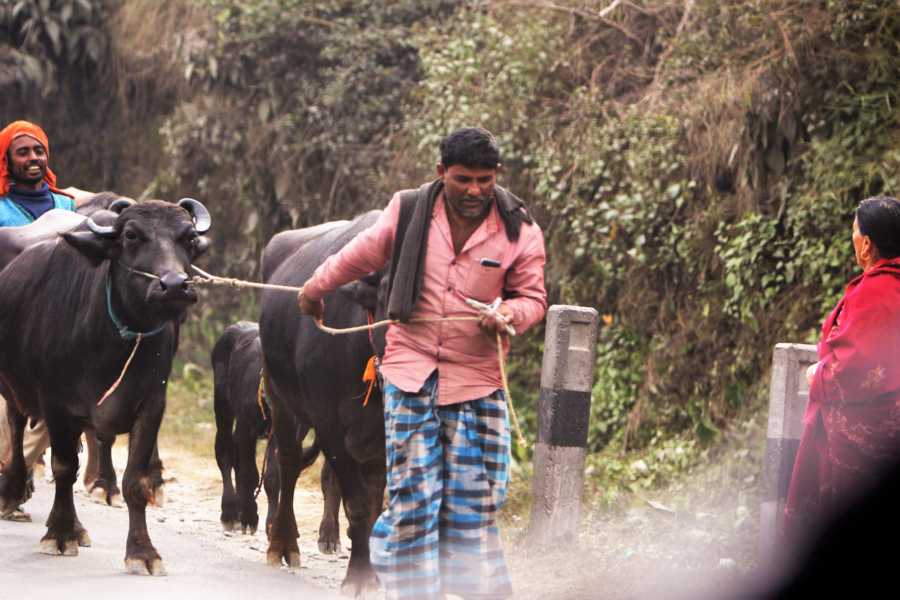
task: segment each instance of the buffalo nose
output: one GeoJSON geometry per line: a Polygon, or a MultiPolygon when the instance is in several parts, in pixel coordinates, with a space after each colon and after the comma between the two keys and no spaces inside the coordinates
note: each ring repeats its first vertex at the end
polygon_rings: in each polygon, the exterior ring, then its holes
{"type": "Polygon", "coordinates": [[[164,292],[173,292],[186,290],[188,286],[187,285],[188,277],[185,273],[173,272],[168,272],[160,277],[160,285],[164,292]]]}

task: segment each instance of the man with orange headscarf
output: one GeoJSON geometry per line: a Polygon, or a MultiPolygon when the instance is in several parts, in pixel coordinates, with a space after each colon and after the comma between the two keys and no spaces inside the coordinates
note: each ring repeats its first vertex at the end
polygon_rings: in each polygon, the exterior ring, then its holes
{"type": "MultiPolygon", "coordinates": [[[[29,224],[51,209],[75,210],[76,202],[70,195],[56,187],[56,176],[49,167],[49,142],[46,134],[41,127],[26,121],[15,121],[6,126],[0,133],[0,216],[0,227],[20,226],[29,224]]],[[[41,423],[33,428],[26,429],[23,447],[27,467],[31,476],[34,464],[43,454],[49,445],[49,437],[45,424],[41,423]]],[[[0,515],[0,518],[15,520],[30,520],[29,515],[20,508],[9,514],[0,515]]],[[[0,464],[7,459],[8,450],[1,446],[8,446],[9,442],[3,431],[0,435],[0,464]]],[[[0,402],[0,428],[7,428],[5,402],[0,402]]]]}
{"type": "Polygon", "coordinates": [[[75,211],[76,203],[72,197],[56,187],[56,176],[49,167],[49,142],[46,134],[38,125],[25,121],[15,121],[0,131],[0,152],[4,158],[0,162],[0,227],[25,225],[32,222],[51,209],[56,208],[75,211]]]}

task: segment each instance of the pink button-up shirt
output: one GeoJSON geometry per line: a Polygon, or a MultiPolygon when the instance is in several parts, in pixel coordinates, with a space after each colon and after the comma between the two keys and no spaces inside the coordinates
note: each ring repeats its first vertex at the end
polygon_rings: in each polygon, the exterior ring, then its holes
{"type": "MultiPolygon", "coordinates": [[[[411,319],[478,315],[465,301],[467,297],[488,303],[506,293],[505,305],[513,310],[512,324],[519,334],[543,318],[547,305],[543,273],[545,254],[542,232],[536,224],[523,223],[517,242],[509,242],[495,202],[486,218],[466,242],[460,254],[455,254],[444,200],[442,194],[436,200],[429,231],[422,288],[411,319]],[[485,266],[480,259],[490,259],[500,263],[500,267],[485,266]]],[[[438,370],[438,403],[444,405],[462,402],[487,396],[502,387],[495,336],[486,334],[474,320],[390,325],[386,338],[387,345],[381,368],[385,378],[403,391],[417,393],[433,370],[438,370]]],[[[390,259],[398,221],[400,201],[397,193],[376,223],[358,235],[338,253],[328,258],[305,284],[303,293],[313,300],[322,298],[344,284],[385,267],[390,259]]]]}

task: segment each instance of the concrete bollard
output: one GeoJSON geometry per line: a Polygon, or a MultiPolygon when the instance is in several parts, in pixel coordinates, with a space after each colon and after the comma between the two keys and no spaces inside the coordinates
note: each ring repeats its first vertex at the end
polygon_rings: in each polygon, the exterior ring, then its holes
{"type": "Polygon", "coordinates": [[[531,544],[539,546],[577,541],[580,525],[580,517],[593,377],[596,361],[598,314],[595,309],[575,306],[553,305],[548,312],[541,378],[541,391],[539,403],[539,431],[534,457],[533,504],[530,518],[529,539],[531,544]]]}
{"type": "Polygon", "coordinates": [[[769,564],[778,557],[779,534],[782,525],[784,508],[791,476],[803,427],[802,421],[808,398],[808,385],[805,374],[807,367],[817,361],[816,345],[781,343],[774,348],[770,390],[769,415],[760,518],[759,557],[761,565],[769,564]]]}

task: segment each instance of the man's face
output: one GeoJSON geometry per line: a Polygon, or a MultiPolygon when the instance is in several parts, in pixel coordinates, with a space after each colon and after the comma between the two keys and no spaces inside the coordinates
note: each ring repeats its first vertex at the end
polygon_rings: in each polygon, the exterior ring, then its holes
{"type": "Polygon", "coordinates": [[[480,221],[488,213],[493,199],[497,168],[472,168],[461,165],[454,165],[447,167],[438,163],[438,172],[444,183],[444,197],[451,210],[460,218],[470,221],[480,221]]]}
{"type": "Polygon", "coordinates": [[[23,135],[14,139],[11,144],[7,156],[9,172],[17,186],[27,188],[37,189],[45,177],[48,166],[48,159],[45,147],[42,143],[27,135],[23,135]]]}

